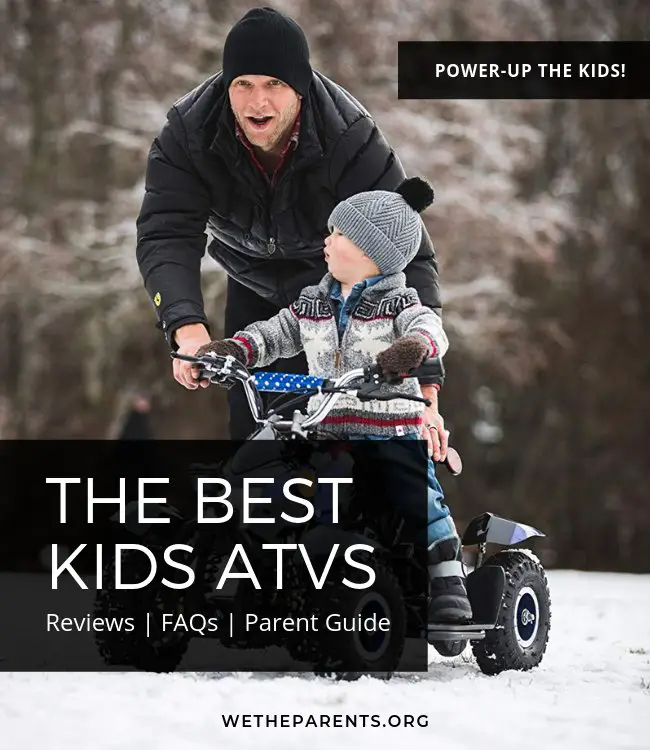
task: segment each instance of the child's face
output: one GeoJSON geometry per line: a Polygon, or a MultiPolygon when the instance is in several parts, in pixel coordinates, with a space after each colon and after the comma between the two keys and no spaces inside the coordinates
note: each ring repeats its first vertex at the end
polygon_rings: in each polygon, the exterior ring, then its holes
{"type": "Polygon", "coordinates": [[[380,274],[380,270],[374,262],[358,247],[349,239],[335,228],[325,240],[324,256],[330,272],[340,283],[355,283],[364,279],[380,274]]]}

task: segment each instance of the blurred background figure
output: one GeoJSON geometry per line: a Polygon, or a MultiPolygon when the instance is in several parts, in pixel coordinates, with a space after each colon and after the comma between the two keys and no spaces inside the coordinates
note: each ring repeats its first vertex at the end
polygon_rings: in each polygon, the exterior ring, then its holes
{"type": "Polygon", "coordinates": [[[152,406],[150,397],[145,391],[136,390],[126,394],[121,411],[118,415],[109,437],[120,440],[154,440],[154,432],[151,420],[151,412],[152,406]]]}

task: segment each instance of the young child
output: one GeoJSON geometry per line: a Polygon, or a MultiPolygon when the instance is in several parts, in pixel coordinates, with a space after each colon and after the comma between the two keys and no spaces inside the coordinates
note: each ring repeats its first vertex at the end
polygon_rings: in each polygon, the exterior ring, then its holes
{"type": "MultiPolygon", "coordinates": [[[[431,187],[418,177],[405,180],[395,191],[372,191],[356,194],[336,205],[328,221],[331,234],[326,238],[324,252],[329,271],[318,285],[304,288],[294,303],[267,321],[253,323],[226,340],[214,341],[198,350],[197,356],[212,352],[222,356],[232,355],[248,367],[264,367],[281,358],[291,358],[304,349],[311,374],[332,379],[351,369],[378,363],[385,374],[404,374],[428,358],[443,357],[449,346],[439,315],[422,305],[415,289],[407,287],[403,270],[419,250],[422,232],[420,212],[434,201],[431,187]]],[[[428,567],[430,582],[429,620],[437,622],[467,622],[472,614],[465,587],[460,551],[460,541],[435,472],[434,462],[428,459],[428,567]]],[[[424,404],[403,399],[361,402],[353,396],[343,395],[322,425],[343,439],[367,438],[374,439],[419,439],[423,422],[424,404]]],[[[389,389],[412,395],[421,395],[419,383],[412,377],[389,389]]],[[[312,398],[308,408],[313,412],[322,396],[312,398]]]]}

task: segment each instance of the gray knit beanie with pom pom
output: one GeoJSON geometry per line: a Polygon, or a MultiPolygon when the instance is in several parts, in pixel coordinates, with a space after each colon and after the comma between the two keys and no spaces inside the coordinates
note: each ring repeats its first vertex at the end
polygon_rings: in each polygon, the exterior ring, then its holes
{"type": "Polygon", "coordinates": [[[419,213],[434,202],[433,189],[424,179],[413,177],[403,181],[394,192],[379,190],[358,193],[339,203],[332,212],[327,223],[331,232],[335,227],[373,260],[383,275],[403,271],[419,250],[422,236],[422,221],[419,213]]]}

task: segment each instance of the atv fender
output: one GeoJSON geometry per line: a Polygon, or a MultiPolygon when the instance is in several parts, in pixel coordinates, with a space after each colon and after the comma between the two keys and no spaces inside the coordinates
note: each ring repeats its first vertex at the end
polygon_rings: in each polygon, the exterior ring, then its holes
{"type": "Polygon", "coordinates": [[[531,526],[496,516],[491,513],[487,512],[471,520],[462,536],[462,545],[473,545],[491,543],[507,546],[513,545],[535,536],[545,537],[544,533],[531,526]]]}
{"type": "Polygon", "coordinates": [[[466,579],[467,594],[472,608],[474,622],[494,625],[497,620],[500,610],[506,583],[505,571],[499,566],[486,565],[478,568],[471,572],[466,579]]]}

